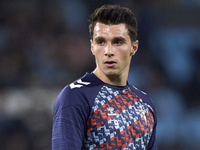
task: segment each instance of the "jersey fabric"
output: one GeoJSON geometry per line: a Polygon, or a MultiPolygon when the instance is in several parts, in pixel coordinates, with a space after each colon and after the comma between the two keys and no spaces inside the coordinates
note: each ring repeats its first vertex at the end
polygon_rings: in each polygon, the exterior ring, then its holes
{"type": "Polygon", "coordinates": [[[92,73],[86,73],[83,77],[68,85],[62,90],[57,99],[54,106],[52,138],[52,150],[157,150],[156,143],[156,129],[157,119],[154,106],[149,96],[128,83],[126,86],[115,86],[104,83],[92,73]]]}

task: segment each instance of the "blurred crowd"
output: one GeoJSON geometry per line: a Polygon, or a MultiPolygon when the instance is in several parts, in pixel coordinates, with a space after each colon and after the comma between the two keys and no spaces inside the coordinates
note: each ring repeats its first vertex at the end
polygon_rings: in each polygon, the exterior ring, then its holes
{"type": "Polygon", "coordinates": [[[200,21],[199,17],[200,11],[200,2],[197,0],[165,0],[161,1],[157,0],[106,0],[108,1],[76,0],[72,1],[66,0],[61,0],[57,1],[51,0],[1,0],[0,3],[0,149],[9,150],[44,150],[51,149],[51,134],[53,107],[56,98],[62,88],[76,79],[93,70],[95,66],[95,62],[93,56],[90,51],[90,45],[87,20],[94,9],[106,3],[117,4],[128,7],[135,13],[139,26],[138,34],[139,46],[139,50],[133,58],[128,80],[136,87],[148,93],[153,100],[156,107],[158,118],[157,134],[158,148],[161,150],[186,150],[191,149],[196,150],[200,149],[200,66],[200,21]]]}

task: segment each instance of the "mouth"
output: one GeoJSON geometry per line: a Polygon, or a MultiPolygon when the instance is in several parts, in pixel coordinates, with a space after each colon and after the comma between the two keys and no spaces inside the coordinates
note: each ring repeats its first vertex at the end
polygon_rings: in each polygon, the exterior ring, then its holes
{"type": "Polygon", "coordinates": [[[105,65],[110,68],[114,67],[116,63],[115,61],[105,61],[105,65]]]}

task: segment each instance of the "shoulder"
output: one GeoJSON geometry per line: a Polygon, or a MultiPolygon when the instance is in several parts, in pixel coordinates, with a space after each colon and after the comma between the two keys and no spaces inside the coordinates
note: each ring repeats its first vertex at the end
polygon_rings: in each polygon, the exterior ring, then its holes
{"type": "Polygon", "coordinates": [[[54,111],[58,110],[57,111],[70,106],[83,106],[90,107],[93,103],[93,97],[95,97],[95,95],[101,87],[102,86],[102,82],[98,80],[94,74],[90,73],[86,73],[84,76],[69,84],[64,87],[59,94],[56,100],[54,107],[54,111]]]}
{"type": "Polygon", "coordinates": [[[154,112],[156,111],[155,108],[155,107],[151,98],[148,94],[141,90],[137,88],[130,84],[129,85],[133,91],[134,92],[139,96],[142,100],[153,108],[154,112]]]}

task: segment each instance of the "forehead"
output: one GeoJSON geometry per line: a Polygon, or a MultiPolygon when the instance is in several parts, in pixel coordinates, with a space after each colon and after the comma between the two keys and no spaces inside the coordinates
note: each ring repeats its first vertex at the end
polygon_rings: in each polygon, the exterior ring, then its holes
{"type": "Polygon", "coordinates": [[[120,37],[129,38],[128,31],[125,24],[121,23],[122,24],[112,25],[108,25],[101,23],[97,22],[94,28],[94,35],[93,33],[94,38],[99,37],[120,37]]]}

